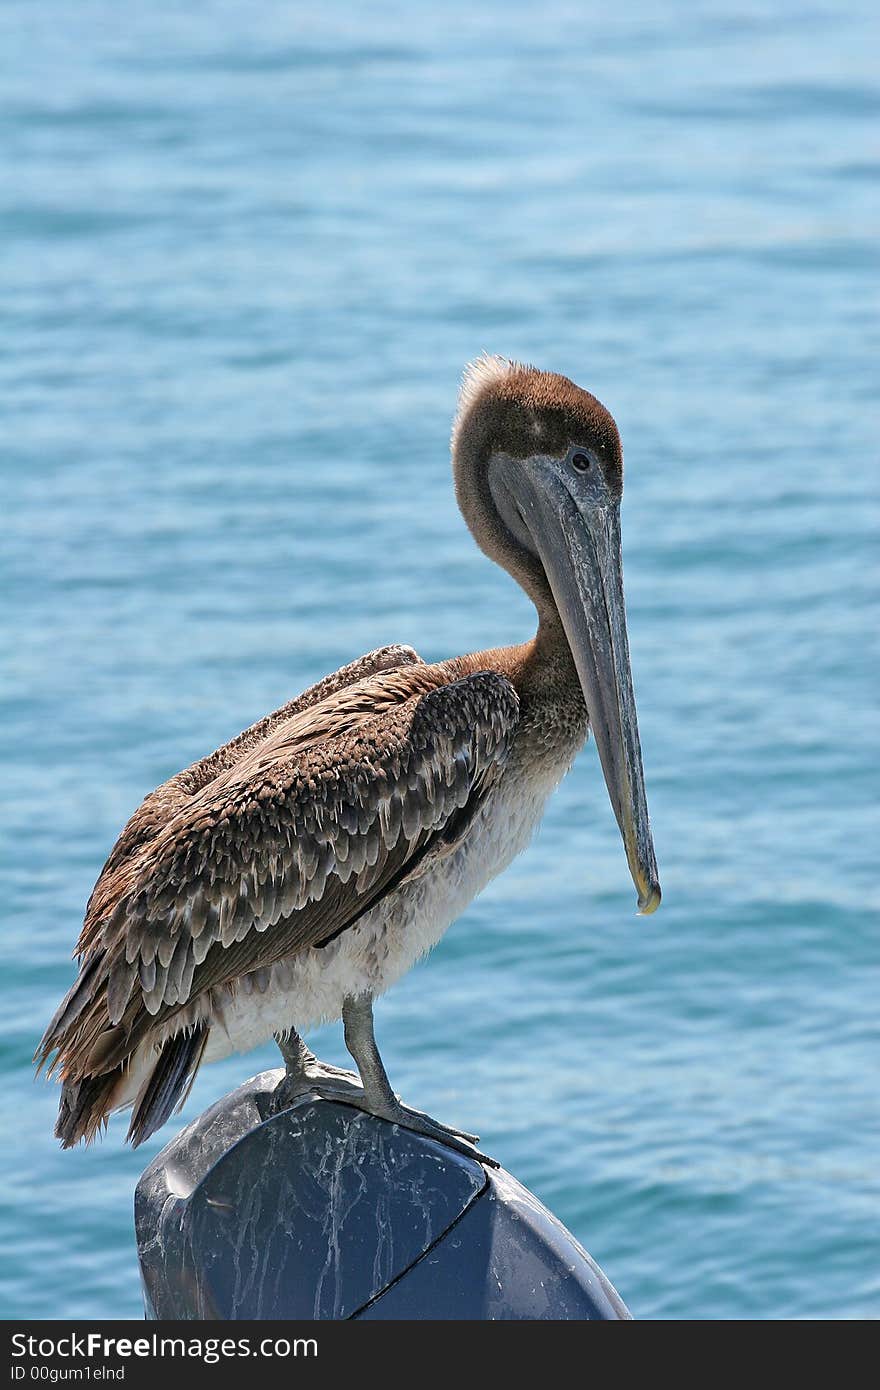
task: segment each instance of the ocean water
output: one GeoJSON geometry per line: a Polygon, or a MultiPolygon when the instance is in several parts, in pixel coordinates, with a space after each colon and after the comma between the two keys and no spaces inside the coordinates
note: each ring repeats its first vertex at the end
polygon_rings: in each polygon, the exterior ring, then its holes
{"type": "MultiPolygon", "coordinates": [[[[327,7],[79,3],[7,1],[0,12],[3,105],[0,384],[2,395],[2,919],[0,1302],[4,1316],[140,1316],[130,1199],[138,1176],[171,1129],[134,1154],[123,1146],[124,1119],[91,1151],[62,1154],[51,1137],[56,1089],[31,1077],[30,1053],[73,972],[69,958],[90,888],[123,822],[150,788],[337,665],[387,641],[412,642],[427,660],[530,635],[528,602],[473,547],[453,503],[446,442],[461,365],[485,348],[566,372],[601,396],[619,419],[627,458],[624,540],[632,653],[664,907],[641,920],[592,746],[553,799],[536,842],[377,1009],[377,1030],[392,1080],[409,1101],[482,1134],[484,1144],[571,1226],[640,1318],[854,1318],[880,1315],[877,1062],[877,426],[878,116],[876,6],[736,0],[659,6],[496,3],[327,7]]],[[[271,1048],[202,1070],[184,1118],[274,1060],[271,1048]]],[[[344,1060],[339,1028],[313,1039],[328,1059],[344,1060]]]]}

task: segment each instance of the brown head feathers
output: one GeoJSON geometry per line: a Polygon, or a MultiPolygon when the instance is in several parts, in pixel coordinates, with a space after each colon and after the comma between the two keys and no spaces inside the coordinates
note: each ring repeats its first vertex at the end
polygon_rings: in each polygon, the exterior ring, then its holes
{"type": "Polygon", "coordinates": [[[566,377],[485,353],[465,369],[453,431],[453,453],[457,452],[466,435],[470,457],[486,459],[496,450],[518,459],[538,454],[561,457],[571,445],[590,447],[599,460],[612,491],[619,494],[622,487],[623,463],[619,434],[613,417],[598,399],[566,377]]]}

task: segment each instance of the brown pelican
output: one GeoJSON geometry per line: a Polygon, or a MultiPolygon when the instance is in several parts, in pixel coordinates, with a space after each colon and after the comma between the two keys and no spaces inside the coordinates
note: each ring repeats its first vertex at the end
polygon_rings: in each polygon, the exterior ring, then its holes
{"type": "Polygon", "coordinates": [[[614,419],[595,397],[562,376],[486,355],[466,370],[451,441],[457,503],[479,547],[517,580],[536,606],[539,627],[532,641],[425,664],[409,646],[386,646],[342,668],[151,793],[125,826],[92,892],[77,949],[80,974],[46,1030],[37,1059],[60,1069],[63,1085],[56,1133],[65,1147],[94,1136],[114,1109],[133,1106],[128,1138],[137,1145],[158,1129],[185,1097],[200,1064],[277,1038],[286,1064],[283,1094],[334,1097],[474,1154],[470,1137],[402,1104],[390,1085],[373,1036],[372,1002],[433,947],[471,899],[527,845],[548,796],[569,768],[591,726],[642,914],[655,911],[660,894],[645,793],[626,627],[620,551],[621,447],[614,419]],[[301,1040],[304,1030],[339,1017],[360,1077],[320,1063],[301,1040]]]}

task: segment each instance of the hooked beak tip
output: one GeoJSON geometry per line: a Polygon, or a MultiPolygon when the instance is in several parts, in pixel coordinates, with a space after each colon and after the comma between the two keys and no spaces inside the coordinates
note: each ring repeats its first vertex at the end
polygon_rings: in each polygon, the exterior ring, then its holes
{"type": "Polygon", "coordinates": [[[653,883],[646,893],[640,893],[638,900],[638,915],[643,916],[652,915],[660,905],[662,896],[659,883],[653,883]]]}

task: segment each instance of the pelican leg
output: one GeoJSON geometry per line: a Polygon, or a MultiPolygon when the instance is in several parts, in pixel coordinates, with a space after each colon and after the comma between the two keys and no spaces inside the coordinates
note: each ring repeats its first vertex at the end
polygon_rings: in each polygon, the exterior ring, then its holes
{"type": "Polygon", "coordinates": [[[404,1105],[392,1089],[375,1041],[373,1017],[373,1002],[369,995],[347,998],[342,1005],[345,1043],[357,1066],[363,1085],[360,1097],[351,1097],[348,1102],[367,1112],[443,1143],[459,1152],[497,1167],[497,1162],[474,1149],[479,1137],[443,1124],[424,1113],[404,1105]]]}
{"type": "Polygon", "coordinates": [[[347,1099],[350,1091],[362,1094],[362,1087],[358,1077],[353,1073],[323,1062],[314,1055],[297,1032],[292,1029],[288,1035],[276,1035],[275,1039],[285,1063],[286,1073],[275,1093],[280,1104],[289,1104],[304,1095],[315,1093],[330,1098],[347,1099]]]}

